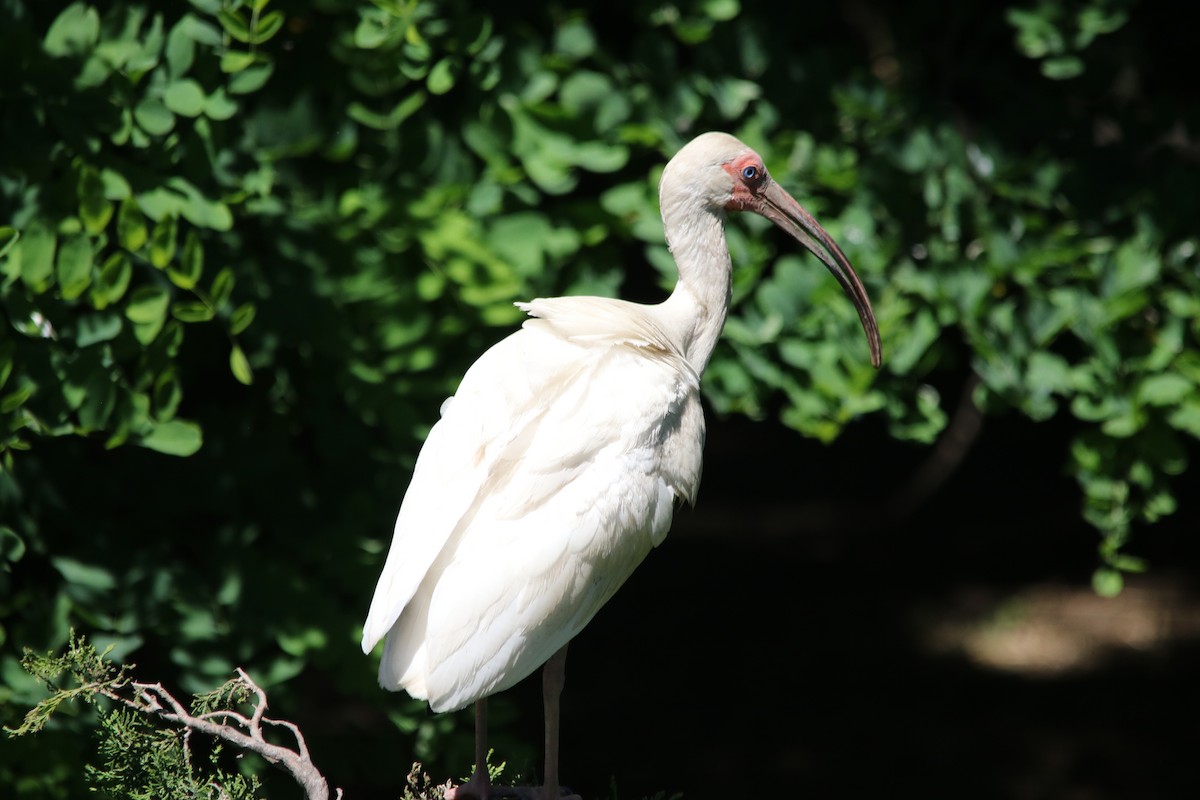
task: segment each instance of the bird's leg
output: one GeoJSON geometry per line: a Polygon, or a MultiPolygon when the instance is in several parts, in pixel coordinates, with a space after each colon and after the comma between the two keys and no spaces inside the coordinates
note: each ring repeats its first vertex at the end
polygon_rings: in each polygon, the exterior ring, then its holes
{"type": "MultiPolygon", "coordinates": [[[[545,727],[545,781],[542,791],[542,800],[561,800],[558,773],[559,735],[559,702],[565,679],[565,665],[568,645],[564,645],[558,652],[547,661],[543,669],[543,692],[545,727]]],[[[573,800],[579,800],[578,796],[572,795],[573,800]]]]}
{"type": "Polygon", "coordinates": [[[448,790],[446,794],[446,800],[488,800],[491,794],[491,788],[487,762],[487,698],[480,698],[475,705],[475,728],[476,736],[475,767],[471,777],[466,783],[448,790]]]}

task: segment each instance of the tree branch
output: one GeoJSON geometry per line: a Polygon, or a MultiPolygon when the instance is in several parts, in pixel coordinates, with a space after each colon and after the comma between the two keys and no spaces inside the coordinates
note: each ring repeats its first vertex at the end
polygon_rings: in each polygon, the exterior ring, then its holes
{"type": "MultiPolygon", "coordinates": [[[[257,753],[270,763],[282,766],[300,784],[309,800],[330,800],[329,784],[312,761],[303,734],[293,722],[266,717],[267,699],[265,691],[254,682],[244,670],[237,668],[238,681],[254,695],[253,711],[249,717],[232,710],[217,710],[193,716],[161,683],[144,683],[132,681],[103,688],[100,693],[135,710],[184,726],[188,732],[197,731],[226,741],[242,749],[257,753]],[[290,731],[296,742],[296,750],[267,741],[263,733],[263,725],[282,727],[290,731]],[[132,699],[120,692],[127,685],[135,691],[132,699]]],[[[334,799],[341,800],[343,790],[337,789],[334,799]]]]}

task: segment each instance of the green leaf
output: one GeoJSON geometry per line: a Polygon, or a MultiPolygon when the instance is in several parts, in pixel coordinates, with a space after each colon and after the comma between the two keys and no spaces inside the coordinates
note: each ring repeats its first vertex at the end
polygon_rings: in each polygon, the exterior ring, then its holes
{"type": "Polygon", "coordinates": [[[187,14],[174,25],[167,37],[165,50],[165,54],[168,71],[172,77],[178,79],[187,73],[194,64],[196,39],[191,35],[191,28],[198,19],[191,14],[187,14]]]}
{"type": "Polygon", "coordinates": [[[16,349],[16,345],[14,341],[10,339],[0,343],[0,387],[3,387],[7,382],[14,366],[14,356],[16,349]]]}
{"type": "Polygon", "coordinates": [[[1049,58],[1042,62],[1041,69],[1043,75],[1053,80],[1064,80],[1080,76],[1084,71],[1084,63],[1080,58],[1073,56],[1061,56],[1053,58],[1049,58]]]}
{"type": "MultiPolygon", "coordinates": [[[[116,386],[112,378],[105,369],[96,369],[88,379],[84,400],[78,411],[80,426],[89,431],[101,430],[107,425],[116,404],[116,386]]],[[[120,318],[112,315],[119,327],[120,318]]]]}
{"type": "Polygon", "coordinates": [[[204,111],[207,99],[202,87],[193,79],[181,79],[168,85],[163,96],[163,102],[170,111],[183,116],[192,117],[198,116],[204,111]]]}
{"type": "Polygon", "coordinates": [[[37,390],[37,385],[31,381],[27,381],[18,388],[0,397],[0,413],[7,414],[12,412],[20,408],[25,404],[27,400],[35,394],[37,390]]]}
{"type": "Polygon", "coordinates": [[[50,562],[67,583],[95,591],[106,591],[116,588],[118,582],[110,570],[104,567],[84,563],[74,559],[62,556],[55,556],[50,558],[50,562]]]}
{"type": "Polygon", "coordinates": [[[739,0],[705,0],[703,7],[704,13],[711,19],[718,21],[726,21],[731,20],[737,17],[740,11],[740,5],[739,0]]]}
{"type": "Polygon", "coordinates": [[[320,650],[326,646],[328,639],[326,631],[321,628],[313,626],[300,630],[294,630],[287,632],[276,633],[276,641],[284,652],[297,657],[302,657],[312,650],[320,650]]]}
{"type": "Polygon", "coordinates": [[[223,231],[232,228],[232,215],[227,205],[223,202],[210,200],[189,181],[179,176],[175,176],[167,180],[167,186],[182,195],[183,199],[178,209],[184,218],[195,226],[223,231]]]}
{"type": "Polygon", "coordinates": [[[1169,423],[1175,428],[1188,433],[1192,436],[1200,439],[1200,399],[1190,398],[1178,408],[1171,412],[1168,418],[1169,423]]]}
{"type": "Polygon", "coordinates": [[[22,559],[26,551],[26,546],[24,541],[16,532],[6,525],[0,525],[0,561],[14,563],[22,559]]]}
{"type": "Polygon", "coordinates": [[[219,22],[226,33],[234,39],[243,43],[250,43],[253,37],[247,19],[238,11],[227,8],[222,8],[217,15],[219,22]]]}
{"type": "Polygon", "coordinates": [[[161,136],[167,134],[175,127],[175,117],[161,100],[151,97],[146,97],[134,109],[134,118],[138,125],[147,133],[154,136],[161,136]]]}
{"type": "Polygon", "coordinates": [[[93,262],[93,253],[90,240],[86,236],[77,234],[64,239],[58,254],[57,265],[57,277],[63,299],[70,300],[75,299],[83,294],[91,283],[91,273],[93,262]]]}
{"type": "Polygon", "coordinates": [[[258,61],[256,54],[249,52],[228,50],[222,54],[220,62],[220,69],[224,72],[230,74],[235,74],[247,69],[258,61]]]}
{"type": "Polygon", "coordinates": [[[171,312],[174,317],[182,322],[188,323],[207,322],[214,318],[215,314],[212,308],[203,302],[193,301],[177,302],[172,305],[171,312]]]}
{"type": "Polygon", "coordinates": [[[232,293],[235,283],[235,277],[231,268],[225,266],[215,277],[210,290],[210,296],[212,304],[215,308],[220,308],[228,302],[232,293]]]}
{"type": "Polygon", "coordinates": [[[431,69],[426,82],[427,87],[432,95],[441,95],[450,91],[455,83],[455,69],[452,61],[447,58],[441,60],[431,69]]]}
{"type": "Polygon", "coordinates": [[[574,72],[563,81],[559,94],[563,107],[576,114],[598,106],[613,93],[614,87],[608,76],[594,71],[581,70],[574,72]]]}
{"type": "Polygon", "coordinates": [[[96,279],[92,285],[90,298],[95,309],[102,309],[120,300],[124,295],[132,278],[132,266],[127,256],[122,253],[114,253],[103,264],[96,279]]]}
{"type": "Polygon", "coordinates": [[[554,47],[557,52],[572,60],[580,60],[586,58],[592,54],[596,47],[596,39],[586,20],[582,18],[575,18],[562,25],[556,33],[554,47]]]}
{"type": "Polygon", "coordinates": [[[1118,596],[1122,592],[1124,585],[1123,575],[1118,570],[1108,567],[1102,567],[1093,572],[1092,581],[1093,589],[1099,596],[1110,598],[1118,596]]]}
{"type": "Polygon", "coordinates": [[[131,293],[125,309],[125,314],[132,322],[145,324],[163,321],[166,314],[170,299],[168,292],[159,286],[143,286],[136,289],[131,293]]]}
{"type": "Polygon", "coordinates": [[[75,2],[62,11],[51,24],[42,43],[43,50],[52,57],[82,56],[91,51],[95,46],[100,34],[100,20],[98,12],[83,2],[75,2]]]}
{"type": "Polygon", "coordinates": [[[133,198],[128,198],[121,203],[117,213],[117,232],[120,245],[131,252],[136,252],[144,245],[148,237],[148,232],[144,217],[133,198]]]}
{"type": "Polygon", "coordinates": [[[894,350],[888,355],[887,364],[888,369],[898,374],[907,374],[937,340],[941,330],[934,316],[929,310],[923,309],[909,325],[904,337],[894,346],[894,350]]]}
{"type": "Polygon", "coordinates": [[[173,369],[168,369],[160,374],[155,381],[153,391],[153,401],[156,417],[162,422],[173,418],[180,403],[183,395],[182,388],[173,369]]]}
{"type": "Polygon", "coordinates": [[[19,257],[21,279],[29,289],[36,293],[43,292],[52,285],[57,245],[57,239],[53,231],[38,222],[27,227],[19,244],[16,253],[19,257]]]}
{"type": "Polygon", "coordinates": [[[178,224],[175,216],[168,216],[160,220],[155,226],[151,235],[149,256],[152,264],[159,269],[165,269],[175,256],[178,224]]]}
{"type": "Polygon", "coordinates": [[[105,197],[105,186],[98,171],[88,166],[81,170],[77,187],[77,192],[79,203],[79,215],[86,229],[93,234],[102,232],[112,217],[113,211],[112,203],[105,197]]]}
{"type": "Polygon", "coordinates": [[[176,285],[183,289],[190,290],[196,286],[202,274],[203,262],[203,249],[195,230],[188,231],[180,257],[174,266],[169,266],[167,272],[169,279],[176,285]]]}
{"type": "Polygon", "coordinates": [[[1162,264],[1159,254],[1148,250],[1140,241],[1129,241],[1116,251],[1114,269],[1107,277],[1104,287],[1106,296],[1111,297],[1121,295],[1149,285],[1157,279],[1160,273],[1162,264]]]}
{"type": "Polygon", "coordinates": [[[251,385],[253,381],[253,373],[248,360],[240,345],[234,344],[231,350],[230,359],[230,367],[233,374],[238,381],[245,385],[251,385]]]}
{"type": "Polygon", "coordinates": [[[14,228],[9,226],[0,226],[0,259],[4,258],[12,247],[20,240],[20,232],[14,228]]]}
{"type": "Polygon", "coordinates": [[[207,97],[203,111],[204,115],[213,120],[222,121],[230,119],[238,112],[238,104],[230,99],[224,87],[220,87],[207,97]]]}
{"type": "Polygon", "coordinates": [[[256,309],[253,303],[246,303],[237,307],[230,316],[229,331],[231,335],[236,336],[240,334],[249,327],[255,317],[256,309]]]}
{"type": "Polygon", "coordinates": [[[1159,406],[1174,406],[1197,392],[1197,386],[1184,376],[1171,373],[1164,373],[1151,376],[1142,381],[1138,389],[1138,397],[1139,401],[1148,405],[1159,406]]]}
{"type": "Polygon", "coordinates": [[[275,36],[281,29],[284,23],[284,14],[280,11],[272,11],[260,17],[253,31],[250,41],[251,45],[260,45],[265,43],[275,36]]]}
{"type": "Polygon", "coordinates": [[[273,71],[273,64],[267,63],[244,67],[229,79],[228,90],[234,94],[248,94],[258,91],[267,82],[273,71]]]}
{"type": "Polygon", "coordinates": [[[169,455],[184,457],[192,455],[202,447],[202,432],[200,426],[193,422],[177,419],[172,420],[156,423],[148,434],[141,436],[138,443],[142,446],[169,455]]]}
{"type": "MultiPolygon", "coordinates": [[[[223,4],[224,0],[188,0],[192,5],[201,11],[211,16],[215,16],[219,11],[223,4]]],[[[219,44],[219,39],[216,43],[219,44]]]]}
{"type": "Polygon", "coordinates": [[[118,314],[109,312],[82,315],[78,320],[76,332],[76,343],[78,347],[83,348],[99,343],[115,339],[120,333],[122,329],[122,320],[118,314]]]}
{"type": "Polygon", "coordinates": [[[363,125],[378,130],[386,130],[396,128],[423,106],[428,96],[422,91],[417,91],[406,97],[394,106],[390,112],[385,115],[376,113],[360,103],[352,101],[347,108],[347,116],[363,125]]]}

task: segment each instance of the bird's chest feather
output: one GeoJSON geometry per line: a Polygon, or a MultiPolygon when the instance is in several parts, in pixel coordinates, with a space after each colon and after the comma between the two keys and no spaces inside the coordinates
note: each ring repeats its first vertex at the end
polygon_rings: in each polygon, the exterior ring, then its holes
{"type": "Polygon", "coordinates": [[[682,374],[667,360],[635,348],[618,346],[579,355],[574,372],[560,374],[536,388],[541,408],[490,443],[491,486],[483,516],[509,520],[539,518],[556,520],[556,527],[578,524],[589,528],[588,519],[603,511],[602,533],[610,537],[650,534],[656,544],[666,532],[675,498],[694,500],[700,477],[704,424],[696,386],[688,374],[682,374]]]}

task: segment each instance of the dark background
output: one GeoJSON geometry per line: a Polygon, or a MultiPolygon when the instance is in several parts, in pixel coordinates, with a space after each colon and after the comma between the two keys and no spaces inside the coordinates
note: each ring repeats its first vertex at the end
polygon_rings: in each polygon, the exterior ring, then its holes
{"type": "MultiPolygon", "coordinates": [[[[1187,798],[1200,788],[1195,711],[1200,705],[1200,598],[1196,597],[1200,508],[1186,496],[1177,514],[1137,541],[1151,568],[1116,599],[1099,598],[1091,589],[1093,531],[1079,521],[1069,479],[1054,462],[1034,455],[1071,435],[1068,424],[1034,426],[1018,418],[987,419],[973,445],[943,487],[904,519],[876,520],[929,453],[893,444],[869,424],[850,430],[834,447],[814,445],[775,425],[732,419],[712,423],[698,507],[679,509],[673,531],[570,647],[562,715],[562,780],[585,797],[650,797],[661,791],[695,798],[759,796],[868,797],[912,792],[929,797],[1030,798],[1187,798]],[[966,642],[981,630],[1004,637],[1000,658],[973,658],[966,642]]],[[[541,713],[540,676],[534,676],[492,703],[496,757],[526,775],[540,772],[541,713]]]]}

